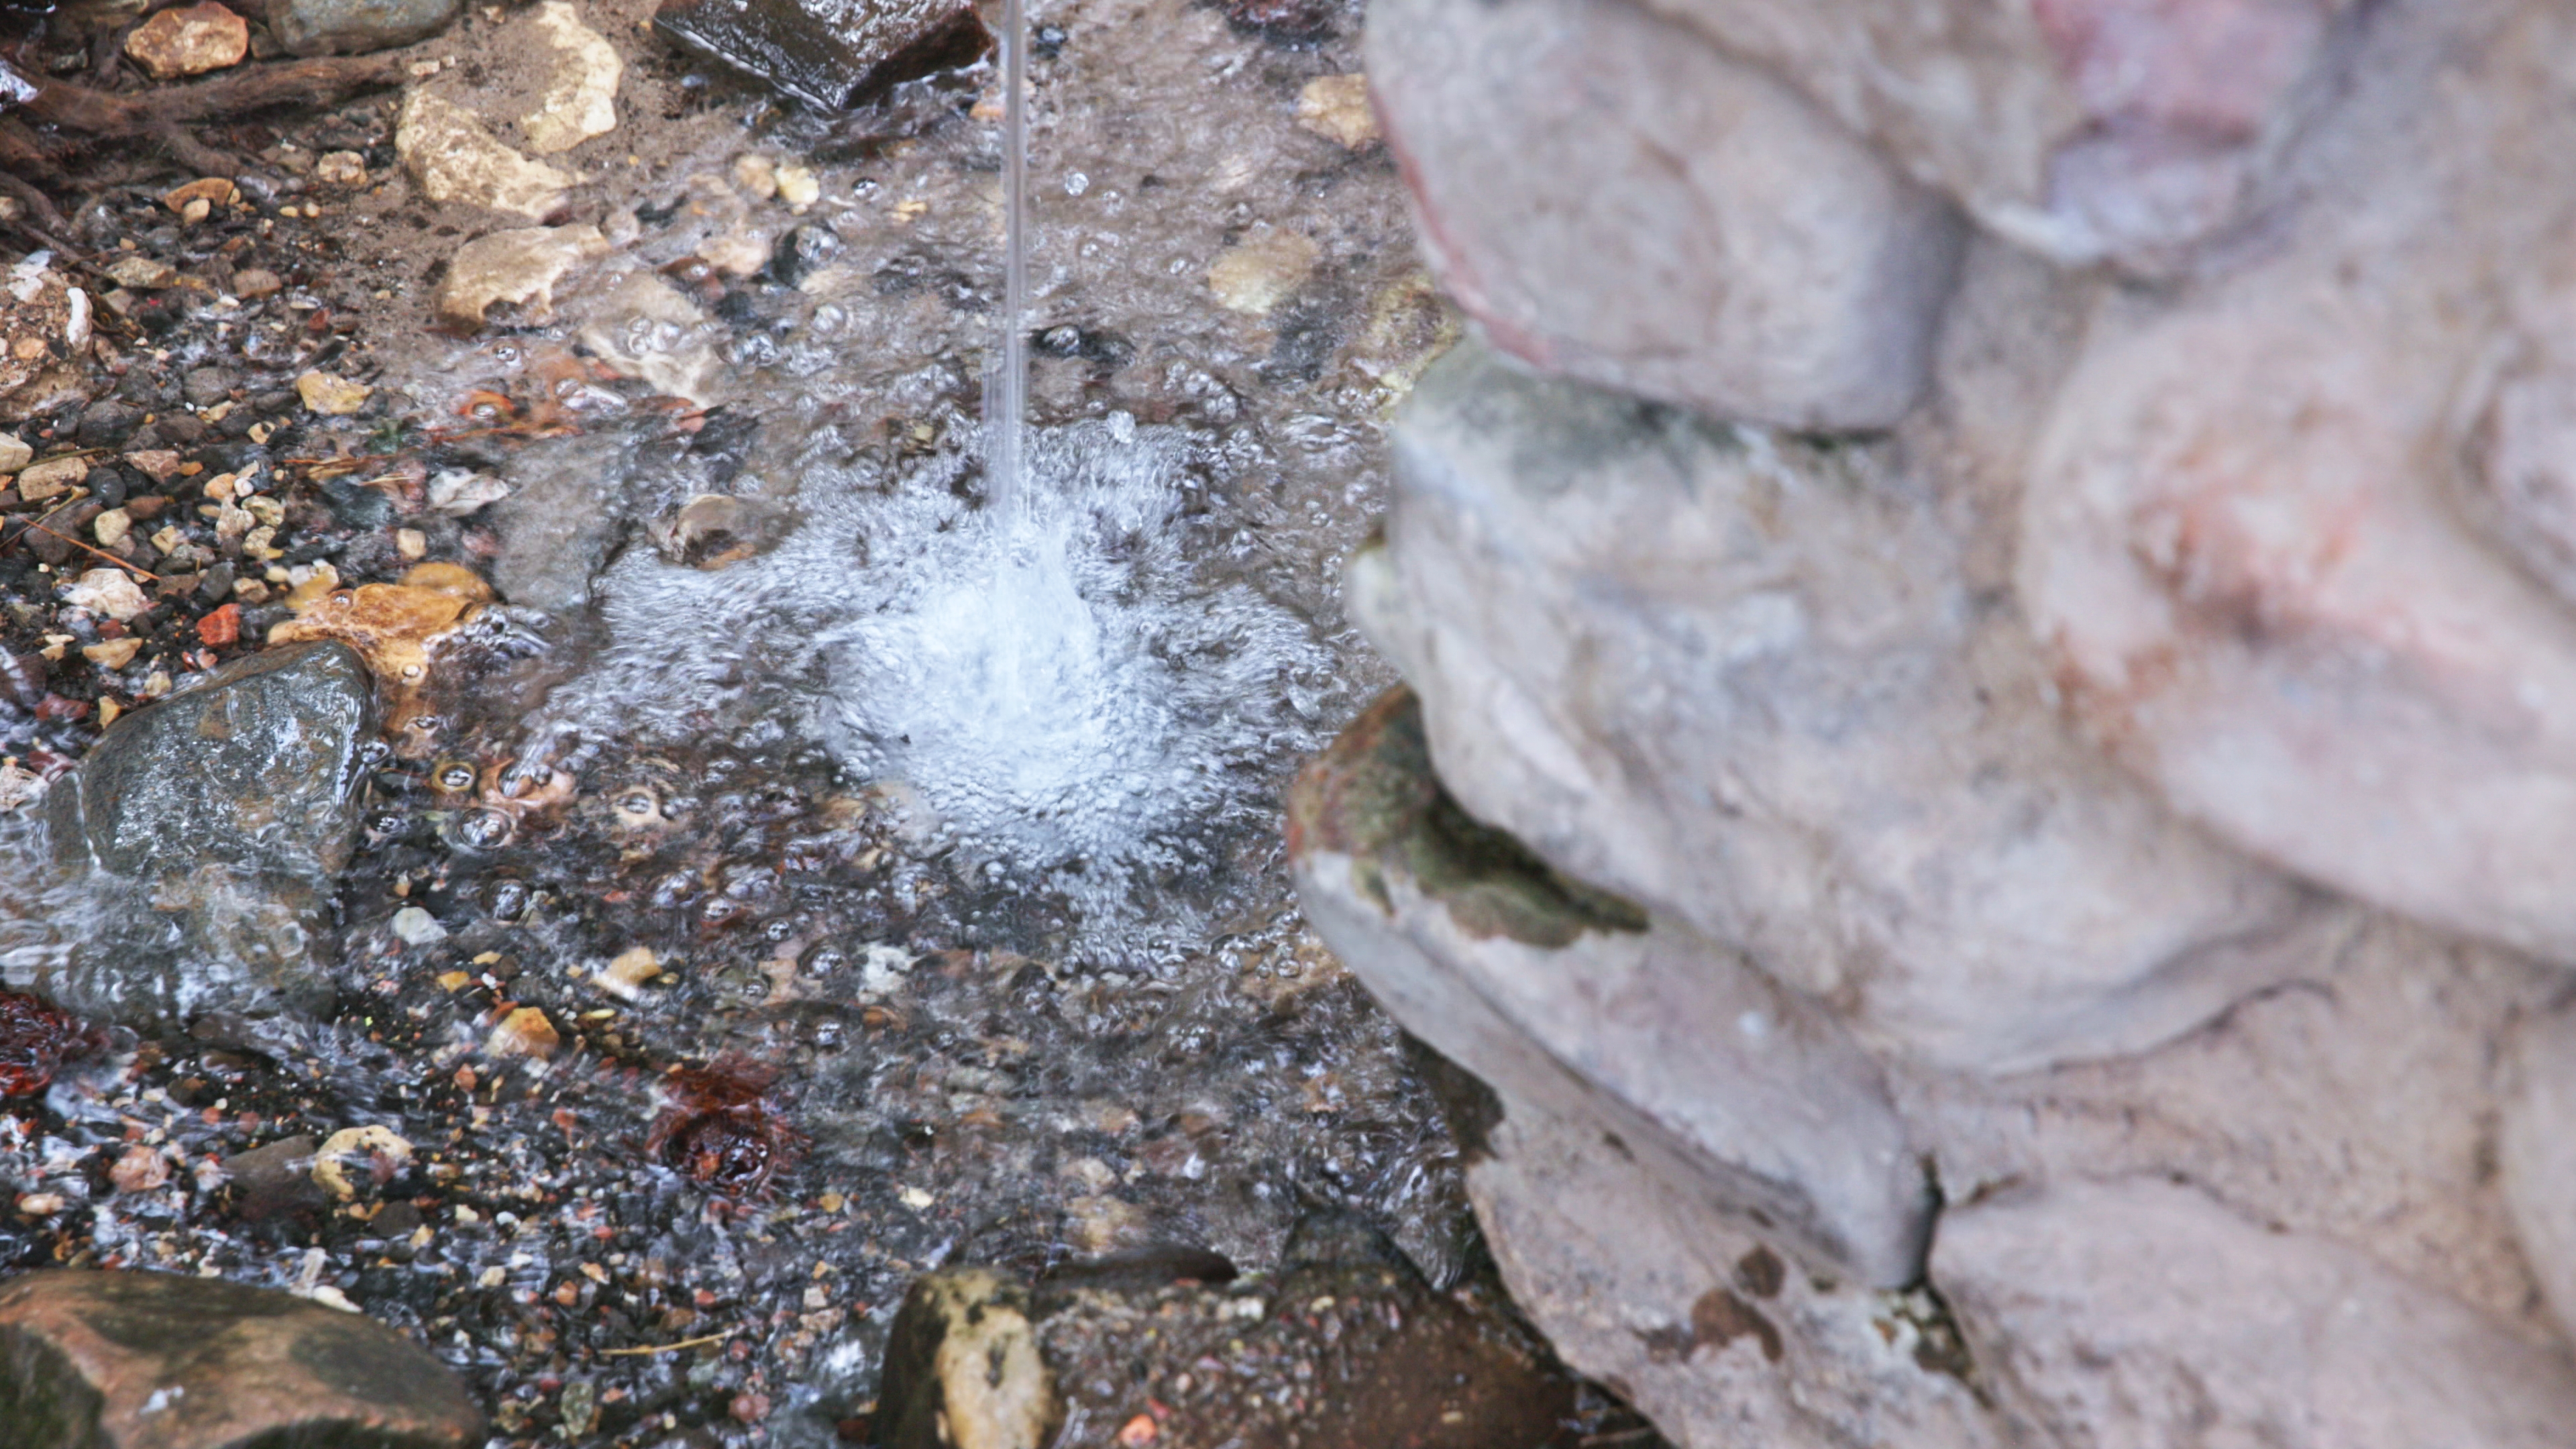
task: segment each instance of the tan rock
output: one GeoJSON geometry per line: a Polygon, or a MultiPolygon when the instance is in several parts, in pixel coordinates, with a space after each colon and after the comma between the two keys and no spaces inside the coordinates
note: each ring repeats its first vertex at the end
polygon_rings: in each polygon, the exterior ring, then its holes
{"type": "Polygon", "coordinates": [[[64,590],[63,598],[66,603],[124,623],[150,607],[150,601],[125,569],[101,567],[88,570],[64,590]]]}
{"type": "Polygon", "coordinates": [[[415,1154],[411,1143],[383,1125],[370,1124],[338,1131],[325,1140],[313,1156],[311,1178],[342,1202],[357,1197],[360,1188],[350,1175],[352,1168],[382,1184],[408,1168],[415,1154]]]}
{"type": "Polygon", "coordinates": [[[248,55],[249,33],[246,20],[213,0],[157,12],[128,34],[124,52],[156,80],[166,81],[239,64],[248,55]]]}
{"type": "Polygon", "coordinates": [[[616,128],[615,98],[622,76],[622,60],[603,37],[583,23],[576,8],[564,0],[546,0],[531,15],[529,23],[551,55],[544,93],[536,108],[518,119],[528,150],[540,155],[559,153],[616,128]]]}
{"type": "Polygon", "coordinates": [[[124,454],[125,461],[144,473],[156,483],[165,482],[176,473],[182,461],[176,451],[167,449],[148,449],[124,454]]]}
{"type": "Polygon", "coordinates": [[[317,183],[355,189],[368,185],[369,175],[362,154],[351,151],[333,151],[324,153],[317,159],[313,174],[317,183]]]}
{"type": "Polygon", "coordinates": [[[572,174],[527,158],[497,138],[471,113],[425,89],[416,89],[406,101],[397,126],[396,149],[407,171],[429,200],[475,206],[539,220],[558,207],[576,179],[572,174]]]}
{"type": "Polygon", "coordinates": [[[365,405],[373,390],[368,386],[317,370],[309,370],[297,378],[295,385],[298,395],[309,410],[323,415],[347,415],[355,413],[365,405]]]}
{"type": "Polygon", "coordinates": [[[552,1057],[560,1047],[560,1035],[541,1009],[530,1006],[515,1008],[495,1025],[487,1037],[484,1047],[486,1054],[495,1057],[527,1056],[542,1060],[552,1057]]]}
{"type": "Polygon", "coordinates": [[[1230,310],[1254,316],[1266,315],[1311,274],[1321,255],[1320,246],[1308,236],[1258,223],[1243,240],[1226,250],[1208,269],[1208,283],[1218,302],[1230,310]]]}
{"type": "Polygon", "coordinates": [[[143,640],[133,635],[82,647],[83,656],[101,668],[121,669],[130,664],[143,646],[143,640]]]}
{"type": "Polygon", "coordinates": [[[233,274],[232,287],[235,296],[245,301],[262,299],[276,294],[283,289],[283,279],[269,269],[253,267],[239,270],[233,274]]]}
{"type": "Polygon", "coordinates": [[[164,193],[161,201],[172,212],[185,216],[194,204],[203,203],[205,208],[231,205],[240,194],[233,180],[221,177],[207,177],[182,184],[164,193]]]}
{"type": "Polygon", "coordinates": [[[179,274],[174,267],[158,258],[129,254],[117,258],[105,268],[110,277],[123,287],[138,290],[160,290],[177,284],[179,274]]]}
{"type": "Polygon", "coordinates": [[[641,379],[665,394],[685,398],[702,407],[715,406],[730,397],[725,366],[714,350],[720,328],[655,272],[637,268],[590,303],[578,335],[600,360],[621,376],[641,379]]]}
{"type": "Polygon", "coordinates": [[[524,320],[541,324],[554,318],[552,288],[582,262],[606,255],[611,248],[597,226],[583,225],[496,232],[467,243],[454,254],[438,292],[437,309],[442,319],[463,329],[479,328],[490,305],[506,302],[515,305],[524,320]]]}
{"type": "Polygon", "coordinates": [[[0,433],[0,475],[14,474],[27,465],[33,457],[33,449],[14,433],[0,433]]]}
{"type": "Polygon", "coordinates": [[[22,498],[32,501],[42,501],[57,496],[83,483],[89,472],[88,462],[81,456],[71,455],[51,459],[22,468],[18,474],[16,486],[22,498]]]}
{"type": "Polygon", "coordinates": [[[326,593],[306,602],[297,615],[271,628],[270,645],[318,639],[338,640],[357,650],[377,678],[398,689],[415,688],[425,681],[434,647],[469,617],[475,602],[447,589],[406,584],[367,584],[351,590],[326,593]]]}
{"type": "Polygon", "coordinates": [[[1307,83],[1300,93],[1297,105],[1298,126],[1348,148],[1357,149],[1379,139],[1379,128],[1368,97],[1367,78],[1362,72],[1319,77],[1307,83]]]}

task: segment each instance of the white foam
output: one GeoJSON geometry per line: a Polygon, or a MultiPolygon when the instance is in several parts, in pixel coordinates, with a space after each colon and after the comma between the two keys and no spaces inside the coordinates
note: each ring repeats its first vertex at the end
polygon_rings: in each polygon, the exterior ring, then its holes
{"type": "Polygon", "coordinates": [[[1030,433],[1028,490],[1007,526],[958,494],[966,460],[937,461],[898,481],[824,471],[803,482],[804,524],[773,552],[712,573],[676,566],[637,549],[607,573],[602,593],[614,643],[579,693],[644,727],[634,701],[713,706],[783,686],[800,703],[798,727],[820,737],[859,775],[909,785],[927,807],[929,828],[992,878],[1066,897],[1091,948],[1121,954],[1150,914],[1177,908],[1160,884],[1220,872],[1227,839],[1275,828],[1280,775],[1318,740],[1299,702],[1329,688],[1331,657],[1306,623],[1238,582],[1210,581],[1182,549],[1189,439],[1181,430],[1141,428],[1121,417],[1030,433]]]}

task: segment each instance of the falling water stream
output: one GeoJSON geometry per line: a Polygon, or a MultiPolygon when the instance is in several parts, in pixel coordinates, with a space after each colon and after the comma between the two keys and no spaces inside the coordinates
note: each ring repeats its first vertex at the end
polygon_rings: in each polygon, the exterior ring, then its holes
{"type": "Polygon", "coordinates": [[[1026,50],[1028,35],[1024,0],[1004,0],[1000,49],[1003,62],[1003,160],[1002,173],[1004,285],[998,368],[986,381],[986,416],[989,435],[986,467],[987,500],[1005,537],[1016,519],[1023,482],[1023,447],[1028,378],[1026,50]]]}

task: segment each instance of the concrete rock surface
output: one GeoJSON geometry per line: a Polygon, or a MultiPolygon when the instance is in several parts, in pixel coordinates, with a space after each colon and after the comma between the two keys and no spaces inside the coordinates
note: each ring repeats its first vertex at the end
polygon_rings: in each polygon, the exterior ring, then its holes
{"type": "Polygon", "coordinates": [[[2521,1246],[2557,1324],[2576,1341],[2576,1014],[2562,1001],[2526,1019],[2513,1037],[2497,1152],[2504,1196],[2521,1246]]]}
{"type": "Polygon", "coordinates": [[[0,1285],[0,1428],[10,1449],[248,1449],[281,1444],[325,1444],[353,1449],[460,1449],[483,1442],[483,1420],[459,1382],[429,1352],[382,1324],[278,1291],[168,1273],[106,1270],[50,1270],[23,1274],[0,1285]]]}
{"type": "Polygon", "coordinates": [[[1720,1215],[1635,1158],[1627,1140],[1545,1113],[1505,1095],[1488,1093],[1479,1104],[1445,1101],[1466,1157],[1468,1191],[1511,1296],[1572,1367],[1619,1390],[1678,1445],[1845,1449],[1853,1445],[1901,1445],[1911,1449],[1982,1449],[2016,1442],[1987,1406],[1956,1329],[1937,1299],[1919,1290],[1883,1291],[1802,1271],[1743,1223],[1720,1215]]]}
{"type": "Polygon", "coordinates": [[[2407,1449],[2436,1444],[2522,1449],[2563,1444],[2576,1414],[2576,1371],[2560,1346],[2539,1344],[2332,1241],[2277,1229],[2226,1210],[2191,1185],[2158,1178],[2055,1185],[2040,1193],[1999,1195],[1945,1215],[1933,1266],[1997,1403],[2040,1442],[2093,1449],[2181,1449],[2258,1444],[2320,1449],[2407,1449]]]}
{"type": "Polygon", "coordinates": [[[2392,16],[2363,56],[2348,122],[2304,153],[2311,198],[2258,260],[2180,294],[2107,305],[2050,416],[2028,479],[2019,590],[2075,718],[2180,809],[2254,853],[2366,901],[2564,961],[2576,961],[2576,607],[2556,560],[2568,535],[2555,442],[2576,399],[2576,358],[2565,338],[2576,282],[2559,241],[2576,221],[2562,160],[2576,140],[2576,80],[2556,60],[2576,44],[2576,19],[2556,5],[2434,7],[2392,16]]]}
{"type": "Polygon", "coordinates": [[[1369,80],[1415,197],[1425,245],[1445,285],[1500,347],[1553,370],[1726,416],[1801,428],[1862,429],[1894,422],[1919,394],[1959,238],[1954,214],[1785,84],[1727,54],[1688,27],[1604,0],[1388,0],[1374,8],[1368,32],[1369,80]]]}
{"type": "Polygon", "coordinates": [[[1933,1202],[1928,1184],[1876,1066],[1826,1012],[1782,989],[1739,956],[1555,876],[1511,839],[1469,821],[1432,777],[1415,700],[1401,690],[1379,701],[1297,780],[1290,801],[1290,846],[1302,902],[1318,929],[1398,1020],[1444,1054],[1560,1118],[1615,1135],[1708,1208],[1742,1223],[1764,1223],[1816,1271],[1892,1288],[1918,1277],[1933,1202]]]}
{"type": "Polygon", "coordinates": [[[1386,545],[1354,558],[1345,581],[1352,612],[1419,689],[1440,776],[1471,814],[1513,834],[1550,863],[1688,925],[1840,1013],[1863,1038],[1937,1064],[1999,1071],[2145,1048],[2194,1026],[2298,963],[2288,943],[2311,904],[2291,883],[2217,846],[2081,746],[2051,710],[2009,605],[1966,587],[1966,549],[1901,456],[1886,448],[1831,447],[1698,422],[1571,382],[1533,378],[1470,346],[1427,371],[1399,419],[1386,545]]]}
{"type": "Polygon", "coordinates": [[[2276,162],[2334,96],[2345,72],[2340,62],[2369,8],[2349,0],[1979,0],[1893,5],[1871,0],[1650,0],[1650,8],[1692,24],[1738,55],[1770,67],[1917,177],[1952,194],[1993,231],[2065,263],[2111,258],[2156,271],[2176,264],[2191,244],[2213,236],[2253,209],[2276,162]]]}

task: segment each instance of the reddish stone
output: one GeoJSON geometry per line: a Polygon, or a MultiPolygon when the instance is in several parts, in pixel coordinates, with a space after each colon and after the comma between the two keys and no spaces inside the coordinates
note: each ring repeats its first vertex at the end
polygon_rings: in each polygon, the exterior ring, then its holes
{"type": "Polygon", "coordinates": [[[196,629],[201,642],[210,647],[218,647],[237,643],[240,631],[240,612],[238,604],[228,603],[198,619],[196,629]]]}

